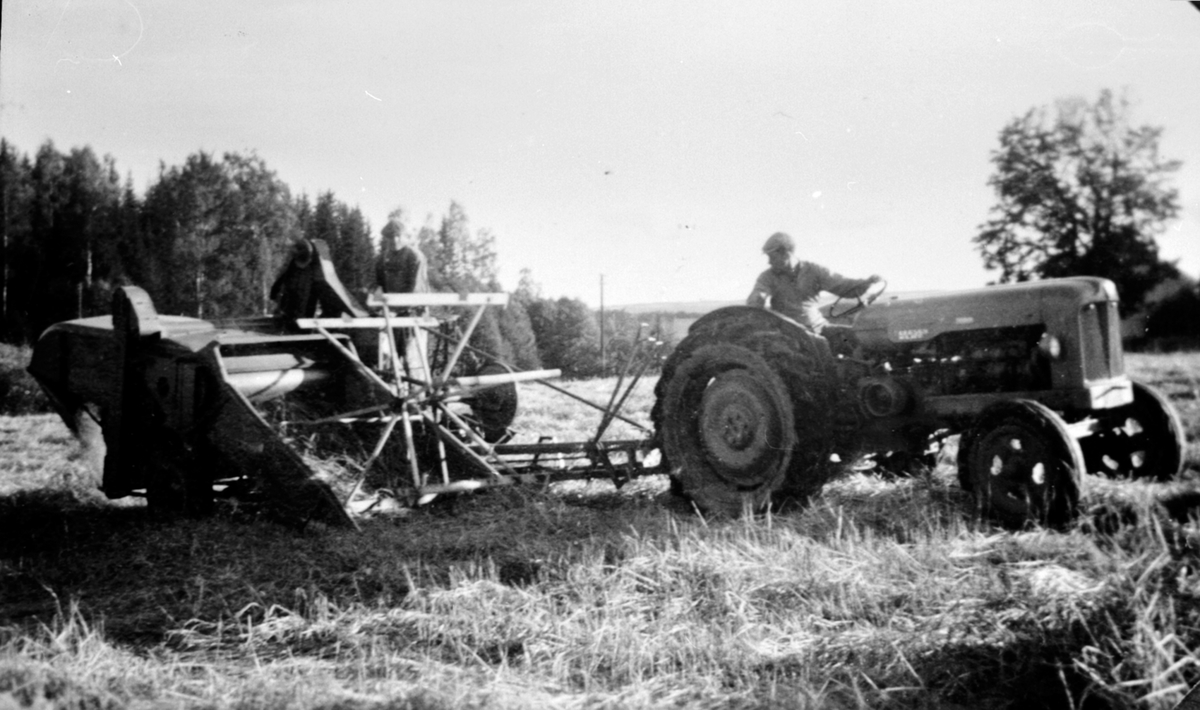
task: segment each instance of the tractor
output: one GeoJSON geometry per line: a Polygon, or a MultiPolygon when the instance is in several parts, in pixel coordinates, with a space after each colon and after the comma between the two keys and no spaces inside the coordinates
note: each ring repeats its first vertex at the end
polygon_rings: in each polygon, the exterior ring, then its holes
{"type": "Polygon", "coordinates": [[[979,512],[1011,525],[1062,525],[1077,516],[1083,477],[1087,472],[1164,481],[1178,477],[1183,467],[1184,434],[1178,413],[1160,392],[1125,375],[1115,285],[1104,278],[1078,277],[999,285],[959,292],[881,298],[884,281],[855,302],[839,300],[823,308],[830,323],[819,335],[783,315],[763,308],[732,306],[712,311],[694,323],[664,365],[651,417],[674,488],[708,511],[731,514],[807,499],[849,463],[871,457],[880,468],[902,471],[933,465],[944,441],[958,436],[958,479],[979,512]]]}

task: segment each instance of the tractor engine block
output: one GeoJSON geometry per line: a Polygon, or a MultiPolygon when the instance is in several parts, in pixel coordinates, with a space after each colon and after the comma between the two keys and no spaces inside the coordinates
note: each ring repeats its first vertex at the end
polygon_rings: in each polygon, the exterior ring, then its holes
{"type": "MultiPolygon", "coordinates": [[[[924,342],[914,344],[901,350],[886,353],[886,358],[879,365],[893,376],[907,381],[924,396],[1033,391],[1048,389],[1051,382],[1050,363],[1037,346],[1046,328],[1040,325],[1017,326],[946,332],[924,342]]],[[[876,414],[870,400],[883,396],[877,387],[869,391],[863,391],[866,410],[876,414]]]]}

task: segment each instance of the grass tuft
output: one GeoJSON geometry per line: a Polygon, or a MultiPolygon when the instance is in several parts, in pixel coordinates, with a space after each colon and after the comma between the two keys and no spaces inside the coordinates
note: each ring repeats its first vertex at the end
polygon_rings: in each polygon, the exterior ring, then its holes
{"type": "Polygon", "coordinates": [[[52,412],[51,405],[34,378],[26,372],[33,350],[25,345],[21,347],[0,343],[0,415],[22,415],[52,412]]]}

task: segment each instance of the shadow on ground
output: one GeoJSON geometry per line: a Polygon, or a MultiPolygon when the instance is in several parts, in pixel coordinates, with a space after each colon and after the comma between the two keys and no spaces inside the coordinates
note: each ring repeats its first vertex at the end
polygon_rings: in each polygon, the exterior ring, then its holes
{"type": "Polygon", "coordinates": [[[404,598],[411,584],[446,584],[454,568],[495,569],[497,581],[516,587],[535,580],[543,560],[566,558],[584,539],[602,545],[627,533],[639,517],[663,515],[650,496],[630,502],[617,513],[614,502],[568,505],[543,492],[496,491],[453,499],[397,517],[361,521],[359,531],[312,526],[299,530],[226,508],[211,518],[168,520],[155,517],[143,506],[122,506],[67,490],[22,490],[0,498],[0,626],[47,626],[72,604],[103,628],[108,639],[138,647],[162,642],[167,632],[193,619],[224,622],[256,620],[274,607],[302,611],[307,599],[324,598],[335,606],[395,604],[404,598]]]}
{"type": "Polygon", "coordinates": [[[156,518],[144,507],[120,506],[59,490],[31,490],[0,497],[0,625],[48,625],[72,603],[88,618],[96,620],[112,640],[138,645],[160,641],[165,631],[193,618],[235,618],[243,610],[294,604],[297,594],[313,589],[334,598],[404,596],[403,586],[385,590],[368,576],[356,574],[362,561],[343,531],[294,530],[272,523],[223,514],[204,520],[165,520],[156,518]]]}

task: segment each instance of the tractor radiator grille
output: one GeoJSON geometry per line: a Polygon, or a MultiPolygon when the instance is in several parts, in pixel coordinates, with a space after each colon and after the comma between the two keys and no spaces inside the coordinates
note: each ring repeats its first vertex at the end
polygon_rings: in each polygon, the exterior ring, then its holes
{"type": "Polygon", "coordinates": [[[1081,315],[1081,349],[1085,380],[1092,381],[1123,375],[1124,371],[1119,318],[1116,302],[1090,303],[1083,308],[1081,315]]]}

